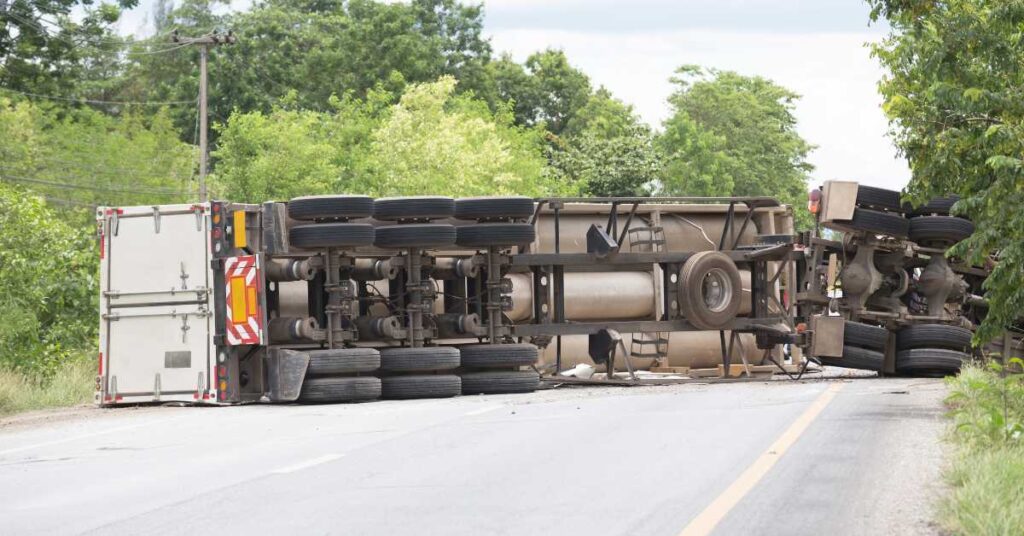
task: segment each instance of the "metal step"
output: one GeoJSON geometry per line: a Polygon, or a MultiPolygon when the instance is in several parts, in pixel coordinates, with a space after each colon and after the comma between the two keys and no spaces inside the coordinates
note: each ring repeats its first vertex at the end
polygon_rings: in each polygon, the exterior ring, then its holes
{"type": "Polygon", "coordinates": [[[658,332],[645,332],[634,334],[630,347],[630,353],[631,357],[642,358],[649,358],[658,359],[667,357],[668,351],[669,340],[664,333],[658,332]]]}

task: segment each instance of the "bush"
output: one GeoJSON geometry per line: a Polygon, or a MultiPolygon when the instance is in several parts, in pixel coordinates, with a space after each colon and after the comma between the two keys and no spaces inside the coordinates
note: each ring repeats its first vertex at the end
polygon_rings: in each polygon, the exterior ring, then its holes
{"type": "MultiPolygon", "coordinates": [[[[953,465],[945,474],[953,491],[943,502],[942,520],[951,533],[974,535],[1024,535],[1024,451],[1024,376],[1009,373],[1002,365],[993,363],[986,368],[975,366],[964,367],[959,376],[947,380],[951,393],[947,399],[954,425],[950,435],[957,448],[953,465]]],[[[1008,367],[1019,367],[1023,362],[1018,358],[1009,359],[1008,367]]]]}
{"type": "Polygon", "coordinates": [[[68,406],[87,403],[93,394],[94,362],[86,360],[83,355],[58,366],[50,377],[43,378],[9,370],[0,370],[0,415],[42,408],[68,406]]]}
{"type": "Polygon", "coordinates": [[[45,205],[43,200],[14,187],[0,184],[0,310],[4,310],[4,318],[0,325],[0,368],[12,369],[34,376],[49,378],[76,352],[93,347],[98,327],[97,306],[97,248],[90,229],[73,226],[45,205]]]}

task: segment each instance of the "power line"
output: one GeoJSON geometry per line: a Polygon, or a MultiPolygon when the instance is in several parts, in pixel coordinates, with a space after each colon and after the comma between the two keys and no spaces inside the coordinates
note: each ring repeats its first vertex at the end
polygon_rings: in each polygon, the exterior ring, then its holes
{"type": "Polygon", "coordinates": [[[0,90],[36,98],[69,102],[92,104],[115,105],[132,105],[155,106],[166,106],[191,104],[195,104],[196,101],[122,101],[102,100],[57,96],[41,94],[16,90],[0,86],[0,90]]]}
{"type": "MultiPolygon", "coordinates": [[[[42,33],[49,39],[60,41],[73,46],[81,46],[85,44],[105,44],[128,49],[146,47],[152,48],[157,44],[156,39],[171,34],[174,30],[161,33],[149,38],[151,41],[132,42],[119,37],[105,37],[101,36],[76,40],[71,37],[58,34],[54,35],[50,33],[51,29],[43,26],[36,22],[9,11],[4,13],[13,19],[42,33]]],[[[142,52],[126,51],[130,55],[147,55],[163,53],[183,48],[179,46],[171,46],[142,52]]],[[[67,29],[57,23],[38,17],[42,20],[56,26],[62,31],[67,29]]]]}
{"type": "MultiPolygon", "coordinates": [[[[72,189],[94,191],[137,194],[170,195],[184,195],[187,193],[180,190],[164,189],[146,189],[91,185],[78,184],[52,181],[30,177],[25,177],[17,175],[0,174],[0,178],[12,182],[28,184],[34,184],[65,189],[72,189]]],[[[1,165],[0,168],[9,169],[1,165]]]]}
{"type": "MultiPolygon", "coordinates": [[[[83,162],[42,156],[37,156],[33,155],[29,159],[52,163],[57,167],[72,167],[78,170],[101,174],[127,178],[131,179],[140,177],[147,178],[155,178],[159,179],[166,178],[170,175],[172,179],[174,174],[157,174],[150,172],[144,172],[136,169],[128,168],[91,165],[83,162]]],[[[11,154],[0,151],[0,157],[4,158],[8,158],[11,154]]],[[[192,172],[194,175],[194,168],[192,172]]]]}

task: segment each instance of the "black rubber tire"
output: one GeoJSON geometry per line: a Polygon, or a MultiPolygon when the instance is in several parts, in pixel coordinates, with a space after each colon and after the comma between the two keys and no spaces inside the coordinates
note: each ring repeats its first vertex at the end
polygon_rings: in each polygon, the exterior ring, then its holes
{"type": "Polygon", "coordinates": [[[363,218],[370,217],[373,213],[374,200],[370,197],[355,195],[326,195],[322,196],[311,196],[295,198],[288,202],[288,215],[293,219],[307,221],[341,218],[363,218]]]}
{"type": "Polygon", "coordinates": [[[910,221],[899,214],[856,208],[853,217],[847,225],[853,229],[863,231],[884,235],[903,238],[907,237],[909,233],[910,221]]]}
{"type": "Polygon", "coordinates": [[[858,185],[856,204],[859,206],[892,211],[900,211],[902,207],[900,200],[900,192],[886,189],[863,185],[858,185]]]}
{"type": "Polygon", "coordinates": [[[845,345],[842,358],[824,357],[818,357],[822,364],[829,366],[833,366],[847,368],[873,371],[878,372],[881,370],[884,360],[884,353],[864,348],[845,345]]]}
{"type": "Polygon", "coordinates": [[[442,398],[461,395],[461,380],[459,376],[453,375],[404,375],[385,377],[381,379],[382,384],[383,398],[394,399],[442,398]]]}
{"type": "Polygon", "coordinates": [[[973,223],[966,219],[949,216],[921,216],[910,219],[909,235],[910,239],[922,246],[933,245],[944,247],[957,243],[971,236],[975,229],[973,223]]]}
{"type": "Polygon", "coordinates": [[[456,242],[458,246],[475,248],[492,246],[499,247],[506,247],[524,245],[532,243],[536,237],[534,226],[527,223],[478,223],[469,225],[459,226],[455,229],[457,233],[456,242]]]}
{"type": "Polygon", "coordinates": [[[952,350],[940,348],[918,348],[898,352],[896,358],[896,371],[901,374],[915,376],[944,376],[958,373],[963,363],[971,359],[968,354],[952,350]]]}
{"type": "Polygon", "coordinates": [[[970,352],[973,333],[968,328],[938,324],[920,324],[907,326],[897,333],[897,350],[904,350],[927,348],[940,348],[963,352],[970,352]]]}
{"type": "Polygon", "coordinates": [[[435,196],[422,196],[420,197],[398,197],[377,199],[374,203],[373,215],[375,219],[386,221],[443,219],[453,217],[455,209],[455,203],[452,198],[435,196]]]}
{"type": "Polygon", "coordinates": [[[312,403],[346,402],[376,400],[382,396],[382,383],[380,379],[372,376],[360,376],[358,377],[318,377],[305,379],[298,400],[299,402],[312,403]]]}
{"type": "Polygon", "coordinates": [[[909,216],[940,215],[946,216],[950,214],[953,205],[960,199],[958,195],[952,195],[947,197],[935,198],[931,200],[923,206],[916,208],[909,204],[904,204],[904,212],[909,216]]]}
{"type": "Polygon", "coordinates": [[[410,372],[451,370],[459,367],[461,362],[460,351],[455,347],[436,346],[419,348],[405,347],[387,348],[381,349],[381,363],[380,370],[388,372],[410,372]]]}
{"type": "Polygon", "coordinates": [[[736,317],[740,307],[742,295],[742,288],[739,270],[731,259],[723,253],[712,251],[703,251],[695,254],[688,259],[680,272],[678,287],[680,295],[678,305],[683,317],[700,330],[719,330],[727,328],[736,317]],[[713,270],[721,270],[731,283],[731,295],[726,296],[726,302],[716,311],[711,309],[703,298],[703,279],[713,270]]]}
{"type": "Polygon", "coordinates": [[[407,248],[411,247],[424,248],[438,248],[454,246],[456,239],[456,228],[450,224],[438,223],[430,223],[426,224],[404,224],[376,227],[375,245],[382,248],[407,248]]]}
{"type": "Polygon", "coordinates": [[[485,394],[519,393],[534,392],[539,386],[539,375],[533,371],[492,371],[490,372],[478,372],[466,373],[462,375],[462,394],[466,395],[485,394]]]}
{"type": "Polygon", "coordinates": [[[368,246],[374,244],[375,232],[373,225],[362,223],[319,223],[294,226],[289,230],[289,240],[291,245],[301,248],[324,248],[368,246]]]}
{"type": "Polygon", "coordinates": [[[528,219],[532,217],[535,209],[533,199],[521,196],[509,196],[505,197],[481,197],[461,198],[455,200],[455,218],[466,220],[478,220],[491,221],[517,219],[528,219]]]}
{"type": "Polygon", "coordinates": [[[519,344],[481,344],[469,345],[460,347],[462,367],[478,369],[531,366],[536,364],[539,358],[539,351],[536,345],[524,343],[519,344]]]}
{"type": "Polygon", "coordinates": [[[307,371],[307,375],[316,376],[369,372],[379,370],[381,361],[380,352],[373,348],[341,348],[337,349],[314,350],[306,352],[310,357],[310,362],[307,371]]]}
{"type": "Polygon", "coordinates": [[[885,328],[863,324],[856,322],[846,321],[844,329],[844,345],[864,348],[877,351],[884,351],[888,341],[889,335],[889,331],[885,328]]]}

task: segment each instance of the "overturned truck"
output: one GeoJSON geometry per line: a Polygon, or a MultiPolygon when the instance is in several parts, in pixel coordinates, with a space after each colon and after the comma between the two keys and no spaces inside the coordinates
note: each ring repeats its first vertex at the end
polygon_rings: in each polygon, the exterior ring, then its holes
{"type": "MultiPolygon", "coordinates": [[[[585,361],[613,376],[621,370],[633,381],[640,370],[677,373],[710,369],[727,378],[769,363],[788,373],[806,367],[806,356],[856,367],[867,354],[875,371],[898,372],[891,362],[908,314],[869,307],[882,290],[905,284],[868,267],[864,291],[855,292],[857,261],[871,251],[891,251],[888,229],[858,228],[858,217],[839,205],[861,211],[855,183],[851,199],[843,189],[816,200],[830,224],[844,225],[862,242],[832,240],[794,230],[792,209],[770,198],[648,198],[570,199],[405,197],[321,196],[258,204],[220,202],[163,206],[102,208],[97,212],[101,251],[100,348],[95,400],[102,405],[178,401],[213,404],[256,402],[334,402],[534,391],[545,378],[585,361]]],[[[952,291],[940,299],[947,303],[962,295],[952,291]]],[[[938,325],[952,326],[957,322],[943,316],[938,325]]],[[[932,308],[940,300],[927,295],[932,308]]]]}

